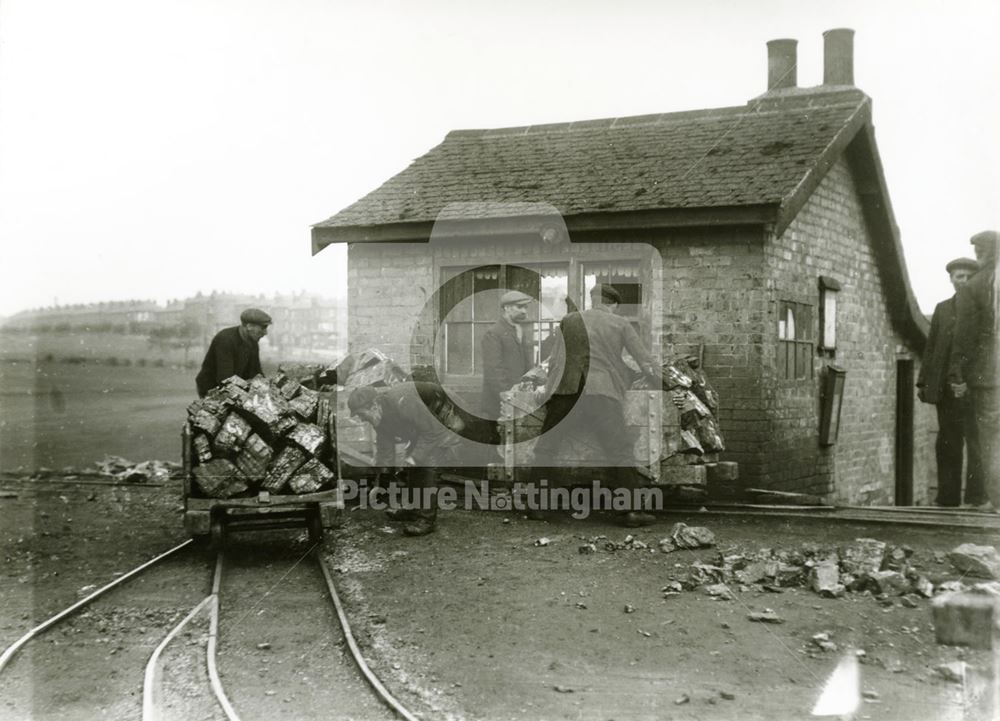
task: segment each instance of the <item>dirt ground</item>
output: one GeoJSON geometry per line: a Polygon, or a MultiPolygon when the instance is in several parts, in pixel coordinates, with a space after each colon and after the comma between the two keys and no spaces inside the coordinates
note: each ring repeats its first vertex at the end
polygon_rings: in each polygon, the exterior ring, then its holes
{"type": "MultiPolygon", "coordinates": [[[[696,588],[665,597],[662,590],[670,581],[686,579],[695,561],[713,562],[718,555],[801,549],[807,542],[834,546],[863,536],[913,548],[912,561],[934,582],[960,577],[940,555],[962,542],[997,544],[997,538],[975,532],[797,519],[719,516],[694,512],[666,514],[655,527],[629,532],[602,515],[579,521],[560,516],[538,523],[511,514],[453,511],[442,513],[435,535],[407,539],[378,512],[365,510],[346,513],[343,526],[324,542],[360,644],[388,687],[423,718],[484,719],[799,719],[808,717],[821,689],[844,654],[862,651],[861,678],[865,696],[858,718],[914,720],[963,718],[963,689],[935,670],[941,664],[960,660],[989,669],[988,653],[935,645],[929,600],[919,599],[911,609],[895,597],[887,607],[868,594],[827,600],[801,587],[769,592],[759,586],[733,587],[733,599],[724,601],[696,588]],[[717,536],[715,548],[661,554],[656,545],[677,521],[706,526],[717,536]],[[749,613],[773,609],[783,624],[751,623],[749,613]],[[607,550],[630,534],[651,547],[607,550]],[[825,631],[836,648],[822,651],[812,637],[825,631]],[[584,554],[578,548],[593,539],[597,551],[584,554]]],[[[13,480],[0,480],[0,534],[4,550],[0,596],[0,646],[5,647],[31,627],[114,577],[183,540],[178,487],[130,487],[13,480]]],[[[141,705],[142,665],[163,634],[206,593],[211,554],[198,552],[170,561],[114,604],[104,604],[31,642],[0,676],[0,717],[19,719],[136,718],[141,705]]],[[[238,593],[253,594],[255,573],[261,589],[296,583],[292,609],[259,618],[283,622],[235,621],[218,657],[223,679],[237,687],[242,718],[327,718],[336,696],[326,686],[342,646],[316,634],[317,623],[334,623],[316,578],[292,571],[306,544],[303,532],[292,530],[261,535],[233,534],[229,545],[242,578],[238,593]],[[309,669],[326,649],[335,655],[309,669]],[[280,675],[284,661],[296,674],[280,675]]],[[[181,717],[216,718],[218,712],[185,691],[173,701],[181,717]]],[[[170,682],[185,688],[198,682],[197,673],[178,662],[170,682]]],[[[359,701],[349,718],[387,719],[385,710],[359,701]]],[[[199,642],[196,628],[172,655],[199,642]]],[[[367,693],[359,682],[347,692],[352,698],[367,693]]],[[[260,590],[262,615],[269,606],[260,590]]]]}

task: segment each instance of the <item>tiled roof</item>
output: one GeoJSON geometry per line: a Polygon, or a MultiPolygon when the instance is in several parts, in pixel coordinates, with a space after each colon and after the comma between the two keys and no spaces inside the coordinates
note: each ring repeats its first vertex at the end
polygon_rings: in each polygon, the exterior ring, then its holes
{"type": "Polygon", "coordinates": [[[453,131],[438,145],[374,191],[315,227],[331,229],[433,221],[444,207],[452,203],[549,203],[566,217],[581,214],[630,211],[784,205],[806,185],[811,174],[827,162],[830,149],[869,117],[870,101],[860,90],[839,88],[834,90],[767,94],[745,106],[515,128],[453,131]]]}

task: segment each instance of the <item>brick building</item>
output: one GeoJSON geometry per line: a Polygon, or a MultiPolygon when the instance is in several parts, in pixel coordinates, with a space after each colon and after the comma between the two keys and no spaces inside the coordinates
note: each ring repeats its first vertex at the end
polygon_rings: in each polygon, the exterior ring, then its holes
{"type": "Polygon", "coordinates": [[[837,503],[926,503],[934,482],[930,437],[935,433],[933,414],[914,401],[914,382],[927,328],[911,291],[874,135],[871,99],[853,85],[853,31],[826,32],[824,84],[813,88],[795,87],[795,40],[768,43],[768,90],[743,106],[515,128],[459,130],[368,195],[312,229],[314,251],[333,243],[348,243],[350,350],[379,346],[405,365],[432,362],[450,389],[471,398],[479,384],[478,336],[497,315],[496,295],[511,287],[538,297],[534,329],[538,344],[565,309],[565,299],[582,307],[593,282],[612,282],[625,294],[625,309],[648,342],[666,357],[697,352],[722,399],[720,422],[728,443],[724,459],[738,461],[746,485],[820,494],[837,503]],[[825,390],[838,375],[829,368],[842,370],[842,395],[825,390]],[[832,418],[834,432],[820,435],[824,417],[832,418]],[[559,214],[539,211],[545,203],[559,214]]]}

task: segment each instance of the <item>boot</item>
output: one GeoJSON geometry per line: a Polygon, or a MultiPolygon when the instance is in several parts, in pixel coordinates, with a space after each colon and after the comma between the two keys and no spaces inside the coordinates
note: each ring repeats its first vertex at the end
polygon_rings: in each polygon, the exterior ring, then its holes
{"type": "Polygon", "coordinates": [[[428,510],[413,510],[415,520],[404,526],[403,531],[404,535],[409,536],[422,536],[430,534],[435,530],[436,524],[436,508],[428,510]]]}
{"type": "Polygon", "coordinates": [[[436,525],[434,520],[423,518],[418,518],[417,520],[404,526],[403,530],[403,534],[407,536],[423,536],[432,533],[435,529],[436,525]]]}
{"type": "Polygon", "coordinates": [[[621,517],[622,526],[629,528],[635,528],[652,525],[656,521],[656,517],[651,514],[639,511],[631,511],[624,513],[621,517]]]}
{"type": "Polygon", "coordinates": [[[419,515],[415,509],[401,508],[393,508],[385,510],[385,515],[389,521],[398,522],[406,522],[418,520],[419,515]]]}

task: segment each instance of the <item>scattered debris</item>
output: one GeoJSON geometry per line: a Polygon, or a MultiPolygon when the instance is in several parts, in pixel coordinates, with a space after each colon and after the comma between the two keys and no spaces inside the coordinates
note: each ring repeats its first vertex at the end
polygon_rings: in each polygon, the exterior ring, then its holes
{"type": "Polygon", "coordinates": [[[735,700],[736,697],[735,693],[725,690],[720,690],[719,693],[720,697],[725,700],[735,700]]]}
{"type": "Polygon", "coordinates": [[[552,687],[556,692],[565,694],[574,693],[575,691],[573,688],[561,685],[556,685],[552,687]]]}
{"type": "Polygon", "coordinates": [[[682,705],[690,702],[690,696],[687,694],[683,694],[673,701],[675,705],[682,705]]]}
{"type": "Polygon", "coordinates": [[[966,664],[962,661],[957,661],[940,665],[934,668],[939,676],[950,682],[957,683],[962,683],[964,679],[966,664]]]}
{"type": "Polygon", "coordinates": [[[591,554],[596,553],[597,549],[596,544],[592,543],[587,543],[579,546],[578,550],[580,554],[591,554]]]}
{"type": "Polygon", "coordinates": [[[547,546],[551,544],[551,540],[547,537],[540,537],[533,542],[533,546],[540,547],[547,546]]]}
{"type": "Polygon", "coordinates": [[[724,600],[734,600],[735,596],[731,589],[724,583],[717,584],[712,584],[705,586],[703,590],[707,595],[724,600]]]}
{"type": "Polygon", "coordinates": [[[844,595],[845,587],[840,581],[840,575],[836,558],[829,558],[822,561],[811,568],[809,574],[809,585],[814,592],[827,597],[838,597],[844,595]]]}
{"type": "Polygon", "coordinates": [[[681,549],[692,549],[710,547],[715,545],[715,535],[709,528],[698,526],[688,526],[683,523],[677,523],[672,527],[669,537],[662,539],[659,543],[660,550],[666,554],[681,549]]]}
{"type": "Polygon", "coordinates": [[[865,538],[859,538],[852,544],[840,549],[840,564],[841,570],[854,576],[862,576],[882,570],[886,549],[886,544],[875,539],[865,538]]]}
{"type": "Polygon", "coordinates": [[[151,460],[135,463],[119,456],[107,455],[103,460],[95,464],[99,475],[113,478],[119,481],[129,483],[166,482],[172,478],[176,478],[181,469],[179,464],[157,460],[151,460]]]}
{"type": "Polygon", "coordinates": [[[756,622],[778,624],[786,622],[771,609],[766,609],[762,612],[751,612],[747,617],[749,621],[756,622]]]}
{"type": "Polygon", "coordinates": [[[630,604],[626,604],[624,607],[624,613],[629,614],[636,612],[636,608],[630,604]]]}
{"type": "Polygon", "coordinates": [[[824,651],[835,651],[839,649],[836,643],[832,641],[828,632],[821,632],[813,635],[811,638],[812,644],[824,651]]]}
{"type": "Polygon", "coordinates": [[[948,559],[957,570],[968,575],[994,579],[1000,578],[1000,557],[993,546],[983,546],[967,543],[954,548],[948,555],[948,559]]]}

